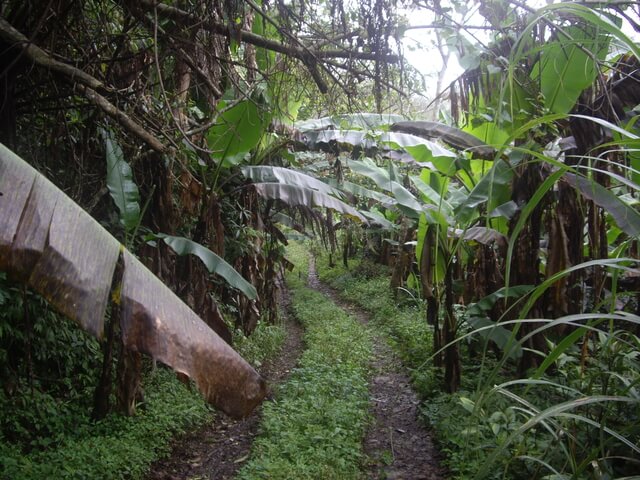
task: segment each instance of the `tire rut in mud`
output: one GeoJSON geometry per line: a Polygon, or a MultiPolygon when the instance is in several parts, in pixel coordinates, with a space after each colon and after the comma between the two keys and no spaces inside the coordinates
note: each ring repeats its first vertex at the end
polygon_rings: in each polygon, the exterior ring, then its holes
{"type": "MultiPolygon", "coordinates": [[[[430,434],[419,417],[419,398],[412,388],[408,377],[399,359],[382,337],[374,334],[374,357],[371,364],[373,373],[370,385],[372,423],[367,432],[364,442],[364,451],[371,460],[364,471],[367,479],[420,480],[441,480],[446,478],[446,470],[440,466],[440,455],[435,447],[430,434]]],[[[357,307],[342,300],[334,290],[319,281],[312,260],[309,271],[309,285],[332,299],[334,303],[362,322],[368,324],[368,316],[357,307]]]]}
{"type": "MultiPolygon", "coordinates": [[[[195,431],[179,437],[174,442],[170,456],[153,464],[146,480],[179,480],[191,478],[225,480],[232,479],[249,457],[253,440],[257,434],[261,418],[259,407],[248,419],[234,420],[219,412],[212,422],[195,431]]],[[[303,348],[303,328],[288,311],[289,302],[288,294],[284,291],[281,304],[287,336],[280,355],[264,364],[259,370],[271,387],[285,380],[296,365],[303,348]]]]}

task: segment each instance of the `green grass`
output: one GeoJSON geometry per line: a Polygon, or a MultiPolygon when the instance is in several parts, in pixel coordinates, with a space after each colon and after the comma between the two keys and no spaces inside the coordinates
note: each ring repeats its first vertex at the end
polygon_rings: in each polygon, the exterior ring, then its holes
{"type": "Polygon", "coordinates": [[[341,479],[360,478],[360,468],[364,461],[361,442],[369,419],[369,400],[367,384],[368,366],[372,350],[371,338],[366,328],[322,295],[305,287],[306,271],[305,251],[293,246],[287,254],[298,267],[289,275],[288,280],[291,289],[294,314],[305,327],[304,339],[306,348],[289,380],[278,389],[275,401],[265,404],[260,434],[256,441],[249,461],[239,474],[240,479],[341,479]]]}
{"type": "Polygon", "coordinates": [[[369,314],[371,321],[386,334],[392,345],[400,355],[405,365],[410,368],[421,367],[430,363],[429,359],[432,354],[432,329],[426,323],[424,307],[420,303],[404,297],[401,305],[394,299],[389,287],[389,270],[385,267],[365,262],[351,260],[349,271],[341,263],[329,268],[327,255],[321,255],[316,258],[316,268],[320,279],[336,289],[343,298],[357,305],[369,314]]]}

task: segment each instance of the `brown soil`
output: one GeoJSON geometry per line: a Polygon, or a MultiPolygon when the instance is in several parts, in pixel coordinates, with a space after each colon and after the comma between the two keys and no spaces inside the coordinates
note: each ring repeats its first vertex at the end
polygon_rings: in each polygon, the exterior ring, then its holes
{"type": "MultiPolygon", "coordinates": [[[[419,417],[419,399],[411,387],[410,382],[399,359],[383,339],[377,336],[374,339],[374,357],[372,361],[373,378],[370,385],[371,413],[374,419],[367,433],[364,443],[364,450],[371,460],[366,469],[366,478],[371,479],[415,480],[440,480],[446,478],[446,470],[440,466],[440,455],[434,445],[430,434],[419,417]]],[[[341,299],[334,290],[318,281],[312,261],[309,284],[329,297],[338,305],[363,323],[368,323],[368,316],[355,306],[341,299]]]]}
{"type": "MultiPolygon", "coordinates": [[[[233,478],[249,456],[252,443],[258,432],[261,409],[257,409],[250,417],[240,420],[234,420],[221,413],[217,414],[213,422],[174,440],[170,456],[153,464],[146,480],[162,480],[207,479],[224,480],[233,478]]],[[[264,363],[258,370],[271,386],[282,382],[295,366],[303,347],[303,328],[286,312],[289,302],[285,294],[281,304],[287,335],[285,342],[278,357],[264,363]]]]}

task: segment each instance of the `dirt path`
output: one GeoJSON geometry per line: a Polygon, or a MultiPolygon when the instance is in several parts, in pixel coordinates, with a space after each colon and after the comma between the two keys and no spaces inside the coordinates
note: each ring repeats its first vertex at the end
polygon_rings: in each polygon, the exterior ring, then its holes
{"type": "MultiPolygon", "coordinates": [[[[367,479],[412,480],[440,480],[446,478],[444,469],[439,466],[440,455],[434,446],[431,436],[418,416],[419,399],[414,391],[400,361],[382,337],[374,336],[373,378],[370,386],[371,404],[371,412],[374,417],[374,421],[367,433],[364,443],[365,452],[372,460],[365,473],[367,479]]],[[[364,323],[368,323],[368,316],[356,307],[342,300],[335,291],[320,282],[315,272],[315,265],[310,262],[309,285],[328,296],[339,306],[364,323]]]]}
{"type": "MultiPolygon", "coordinates": [[[[439,455],[428,432],[418,417],[419,399],[413,390],[398,358],[382,337],[374,336],[373,376],[370,387],[371,401],[371,412],[374,419],[364,441],[365,453],[372,459],[364,473],[366,479],[413,480],[440,480],[446,478],[444,470],[439,465],[439,455]]],[[[154,464],[146,480],[210,479],[225,480],[233,478],[249,456],[253,439],[257,434],[260,421],[260,409],[245,420],[233,420],[219,413],[212,423],[175,440],[170,457],[154,464]]],[[[282,382],[295,366],[302,349],[302,328],[289,314],[285,318],[288,335],[280,356],[264,364],[260,372],[272,385],[282,382]]],[[[364,323],[368,323],[368,317],[356,307],[340,299],[336,292],[319,281],[312,261],[310,266],[309,285],[328,296],[331,300],[364,323]]]]}
{"type": "MultiPolygon", "coordinates": [[[[189,433],[176,439],[169,458],[154,462],[147,480],[179,480],[195,478],[201,480],[206,479],[225,480],[233,478],[248,458],[253,440],[257,434],[261,416],[258,408],[250,417],[242,420],[234,420],[221,413],[217,414],[213,422],[194,432],[189,433]]],[[[303,328],[286,311],[288,307],[288,299],[285,295],[281,309],[284,317],[287,336],[280,355],[265,364],[258,370],[271,386],[282,382],[295,366],[303,347],[303,328]]]]}

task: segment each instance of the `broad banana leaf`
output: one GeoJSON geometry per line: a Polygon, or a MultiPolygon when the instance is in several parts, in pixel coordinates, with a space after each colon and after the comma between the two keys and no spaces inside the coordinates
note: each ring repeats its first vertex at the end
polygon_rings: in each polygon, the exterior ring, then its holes
{"type": "Polygon", "coordinates": [[[611,37],[603,30],[593,26],[589,25],[581,27],[567,27],[557,35],[557,39],[547,42],[541,46],[540,59],[534,66],[530,77],[535,81],[539,82],[544,96],[545,107],[554,113],[567,113],[572,109],[583,90],[592,85],[599,72],[598,62],[606,58],[611,37]]]}
{"type": "Polygon", "coordinates": [[[347,181],[343,181],[339,183],[333,179],[329,179],[329,184],[339,188],[343,191],[353,195],[357,195],[375,200],[385,207],[388,207],[397,204],[397,201],[393,198],[380,192],[368,189],[357,184],[347,181]]]}
{"type": "Polygon", "coordinates": [[[160,238],[179,255],[185,255],[192,254],[199,257],[210,273],[214,273],[222,277],[230,286],[239,290],[251,300],[257,299],[257,292],[254,286],[250,283],[222,258],[204,246],[198,243],[184,237],[180,237],[163,234],[157,234],[154,236],[160,238]]]}
{"type": "Polygon", "coordinates": [[[587,199],[592,200],[595,204],[599,206],[613,218],[617,224],[619,228],[633,238],[640,238],[640,214],[632,207],[623,202],[620,198],[595,181],[573,174],[565,173],[563,179],[572,186],[587,199]]]}
{"type": "Polygon", "coordinates": [[[481,244],[489,245],[495,242],[498,246],[506,248],[508,241],[506,236],[494,229],[478,226],[471,227],[465,231],[456,232],[456,237],[462,236],[463,239],[469,241],[475,241],[481,244]]]}
{"type": "Polygon", "coordinates": [[[219,337],[168,288],[128,252],[106,230],[55,186],[15,154],[0,144],[0,270],[27,284],[49,301],[53,307],[78,323],[98,339],[103,335],[104,318],[116,264],[121,255],[123,260],[123,282],[120,290],[121,326],[124,343],[130,348],[150,355],[192,378],[207,400],[231,416],[240,417],[248,415],[266,395],[266,386],[259,374],[219,337]]]}
{"type": "MultiPolygon", "coordinates": [[[[257,146],[271,119],[259,111],[255,103],[250,100],[244,100],[226,110],[218,116],[217,123],[211,127],[207,133],[207,140],[214,159],[225,160],[228,166],[235,164],[241,160],[245,154],[257,146]]],[[[221,101],[219,107],[222,111],[225,106],[221,101]]]]}
{"type": "Polygon", "coordinates": [[[347,146],[346,150],[351,150],[351,148],[356,146],[365,149],[377,148],[377,143],[367,132],[358,130],[319,130],[317,131],[311,131],[304,133],[304,142],[307,147],[311,149],[321,149],[325,145],[330,145],[334,144],[342,147],[347,146]]]}
{"type": "Polygon", "coordinates": [[[325,194],[343,198],[342,192],[335,188],[315,178],[300,172],[287,168],[272,166],[246,166],[241,168],[243,175],[256,183],[280,183],[294,185],[319,191],[325,194]]]}
{"type": "MultiPolygon", "coordinates": [[[[436,168],[446,174],[453,174],[457,168],[455,162],[456,157],[455,153],[437,144],[419,136],[406,133],[392,132],[370,132],[359,130],[317,130],[304,133],[303,140],[308,149],[328,150],[332,152],[336,149],[349,151],[356,147],[367,151],[375,149],[382,155],[395,160],[399,160],[405,163],[412,163],[431,168],[436,168]]],[[[463,132],[457,131],[464,135],[470,135],[463,132]]],[[[405,123],[421,123],[419,122],[401,122],[405,123]]],[[[481,143],[477,138],[476,142],[481,143]]]]}
{"type": "Polygon", "coordinates": [[[120,213],[120,220],[127,232],[133,231],[139,224],[141,215],[139,189],[134,181],[132,169],[129,164],[125,161],[123,152],[120,146],[115,140],[111,131],[107,130],[101,130],[101,133],[105,140],[107,167],[107,184],[110,194],[120,213]]]}
{"type": "Polygon", "coordinates": [[[365,113],[358,113],[354,114],[348,114],[325,117],[296,122],[294,126],[302,132],[307,132],[312,130],[331,129],[360,129],[369,130],[388,125],[405,120],[401,115],[389,114],[365,113]]]}
{"type": "Polygon", "coordinates": [[[422,194],[423,198],[426,202],[437,206],[442,209],[447,216],[453,216],[453,207],[437,192],[429,185],[424,182],[420,177],[411,175],[410,179],[418,191],[422,194]]]}
{"type": "Polygon", "coordinates": [[[406,121],[396,123],[391,127],[391,131],[396,132],[403,132],[425,138],[435,138],[439,139],[450,146],[459,150],[469,151],[477,157],[492,160],[497,152],[491,147],[484,144],[481,140],[470,134],[459,129],[438,122],[420,121],[406,121]]]}
{"type": "Polygon", "coordinates": [[[293,185],[277,183],[255,183],[254,186],[258,194],[265,199],[279,200],[290,206],[322,207],[329,208],[337,212],[347,216],[362,223],[368,223],[365,217],[357,210],[340,200],[325,194],[319,191],[293,185]]]}
{"type": "Polygon", "coordinates": [[[404,213],[414,218],[418,218],[423,209],[423,205],[416,199],[410,191],[397,182],[392,180],[388,171],[376,165],[368,159],[364,161],[349,161],[349,167],[355,172],[368,177],[372,180],[382,189],[392,193],[396,201],[399,208],[402,208],[404,213]]]}
{"type": "Polygon", "coordinates": [[[392,222],[388,221],[383,215],[375,211],[363,211],[362,213],[371,220],[371,223],[375,225],[379,225],[382,229],[387,230],[394,230],[395,226],[392,222]]]}

